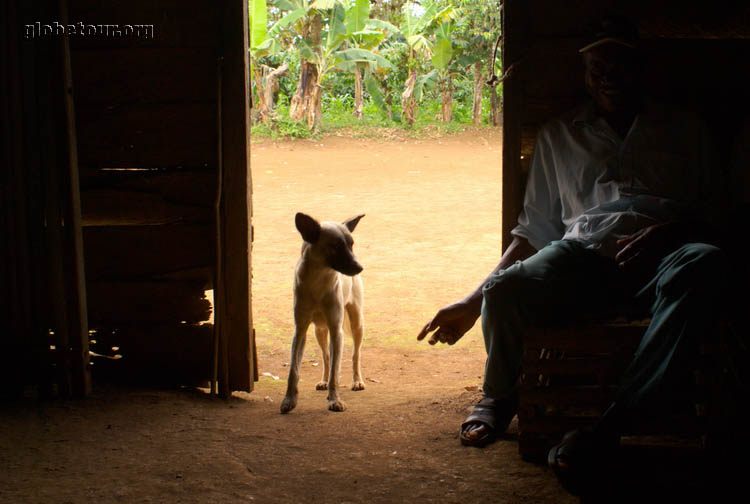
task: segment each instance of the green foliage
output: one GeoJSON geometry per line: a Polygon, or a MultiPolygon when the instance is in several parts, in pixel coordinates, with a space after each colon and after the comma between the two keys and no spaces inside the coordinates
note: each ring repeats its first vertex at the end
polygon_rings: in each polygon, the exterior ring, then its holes
{"type": "MultiPolygon", "coordinates": [[[[471,123],[473,88],[472,64],[480,60],[485,73],[501,26],[499,3],[482,0],[392,0],[372,3],[368,0],[248,0],[251,14],[251,60],[253,65],[265,65],[276,68],[285,62],[290,67],[287,75],[281,78],[276,96],[277,112],[273,126],[255,126],[252,133],[263,136],[302,137],[304,126],[287,119],[289,103],[296,89],[302,58],[318,64],[323,90],[323,122],[328,127],[403,127],[399,121],[401,94],[410,69],[417,71],[418,80],[415,86],[415,98],[421,102],[415,129],[443,126],[436,119],[440,112],[438,77],[452,79],[453,120],[458,127],[471,123]],[[364,117],[360,123],[353,116],[354,68],[364,68],[364,117]],[[302,36],[304,26],[315,15],[322,15],[323,23],[320,47],[315,47],[302,36]],[[259,10],[261,5],[267,6],[265,20],[259,10]],[[395,120],[388,120],[389,111],[395,120]]],[[[481,114],[485,122],[489,114],[490,89],[484,86],[481,114]]],[[[497,74],[501,73],[501,56],[499,51],[495,63],[497,74]]],[[[502,84],[495,90],[502,97],[502,84]]]]}
{"type": "Polygon", "coordinates": [[[251,49],[259,46],[265,41],[267,33],[267,25],[268,21],[267,16],[267,9],[265,0],[250,0],[250,45],[251,49]]]}
{"type": "Polygon", "coordinates": [[[337,63],[337,67],[345,68],[345,63],[371,63],[377,66],[388,69],[393,68],[393,66],[386,58],[365,49],[352,48],[336,52],[337,63]]]}
{"type": "Polygon", "coordinates": [[[431,60],[436,69],[440,71],[445,71],[453,58],[454,53],[451,40],[447,38],[439,37],[434,46],[434,53],[431,60]]]}
{"type": "Polygon", "coordinates": [[[294,121],[288,118],[288,113],[280,113],[283,111],[288,112],[288,103],[285,108],[281,103],[277,109],[278,115],[272,123],[262,123],[252,126],[251,131],[251,136],[255,136],[269,138],[276,140],[291,138],[310,138],[311,132],[304,121],[294,121]]]}
{"type": "Polygon", "coordinates": [[[436,69],[432,71],[419,77],[416,82],[414,95],[417,102],[421,101],[423,96],[426,91],[435,90],[438,82],[438,70],[436,69]]]}
{"type": "Polygon", "coordinates": [[[347,33],[352,34],[364,30],[370,15],[370,4],[369,0],[355,0],[355,1],[348,12],[346,17],[347,33]]]}

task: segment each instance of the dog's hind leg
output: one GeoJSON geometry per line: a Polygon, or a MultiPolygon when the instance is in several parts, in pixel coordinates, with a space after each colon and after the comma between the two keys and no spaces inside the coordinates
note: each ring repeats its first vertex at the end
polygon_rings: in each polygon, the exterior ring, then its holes
{"type": "Polygon", "coordinates": [[[316,384],[316,390],[325,390],[328,388],[328,384],[330,368],[330,355],[328,345],[328,329],[326,325],[315,323],[315,334],[322,352],[324,363],[322,380],[316,384]]]}
{"type": "Polygon", "coordinates": [[[361,350],[364,334],[364,320],[362,314],[356,305],[348,305],[347,310],[353,341],[353,348],[352,359],[353,369],[352,390],[356,391],[365,389],[365,384],[362,376],[361,365],[361,350]]]}
{"type": "Polygon", "coordinates": [[[280,407],[281,414],[288,413],[296,407],[298,394],[298,387],[300,367],[305,344],[307,330],[309,326],[309,321],[295,325],[295,334],[292,343],[291,356],[289,365],[290,367],[286,395],[280,407]]]}

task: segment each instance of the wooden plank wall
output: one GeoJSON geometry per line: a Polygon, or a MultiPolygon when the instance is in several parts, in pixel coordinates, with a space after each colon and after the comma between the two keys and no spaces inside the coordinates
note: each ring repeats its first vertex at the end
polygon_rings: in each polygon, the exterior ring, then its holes
{"type": "Polygon", "coordinates": [[[513,75],[504,82],[503,183],[503,248],[510,244],[510,234],[522,205],[525,182],[538,128],[546,121],[566,111],[587,98],[583,86],[583,64],[577,49],[582,46],[584,24],[610,12],[626,15],[635,21],[649,56],[646,73],[651,94],[655,98],[693,108],[705,116],[713,128],[723,156],[722,165],[726,166],[730,149],[739,129],[750,117],[750,7],[744,2],[717,2],[696,7],[678,1],[652,2],[641,0],[584,0],[577,2],[562,2],[550,0],[506,0],[504,8],[504,65],[517,64],[513,75]]]}
{"type": "Polygon", "coordinates": [[[203,292],[211,287],[215,252],[214,208],[217,184],[217,64],[220,20],[216,3],[206,0],[169,0],[154,2],[147,0],[70,0],[70,22],[97,25],[153,25],[153,37],[91,35],[70,37],[78,137],[87,288],[89,295],[89,317],[95,353],[123,356],[120,360],[95,359],[94,373],[161,382],[203,382],[211,377],[212,325],[197,325],[209,319],[210,305],[203,292]]]}
{"type": "Polygon", "coordinates": [[[4,246],[0,246],[0,280],[3,286],[1,298],[3,329],[0,333],[0,379],[6,385],[0,395],[59,396],[65,397],[86,395],[90,387],[88,337],[83,266],[76,146],[72,97],[69,92],[71,76],[67,38],[52,36],[34,36],[25,28],[36,22],[65,21],[65,2],[15,1],[2,4],[0,47],[1,61],[0,76],[3,86],[1,114],[3,152],[0,185],[0,217],[4,246]]]}

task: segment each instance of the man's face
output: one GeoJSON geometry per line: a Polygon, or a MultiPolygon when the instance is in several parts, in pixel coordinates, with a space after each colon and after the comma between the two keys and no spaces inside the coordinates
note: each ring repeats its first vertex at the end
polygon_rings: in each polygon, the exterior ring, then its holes
{"type": "Polygon", "coordinates": [[[585,73],[585,84],[588,92],[600,110],[608,114],[624,112],[634,106],[638,92],[636,84],[638,65],[636,59],[636,51],[614,43],[608,43],[592,48],[584,53],[585,73]]]}

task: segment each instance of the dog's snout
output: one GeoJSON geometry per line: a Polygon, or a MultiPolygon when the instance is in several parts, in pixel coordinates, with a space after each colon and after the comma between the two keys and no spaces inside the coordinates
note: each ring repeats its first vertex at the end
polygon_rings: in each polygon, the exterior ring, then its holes
{"type": "Polygon", "coordinates": [[[345,266],[340,268],[333,268],[338,271],[348,276],[356,276],[364,270],[363,266],[355,260],[351,262],[345,266]]]}

